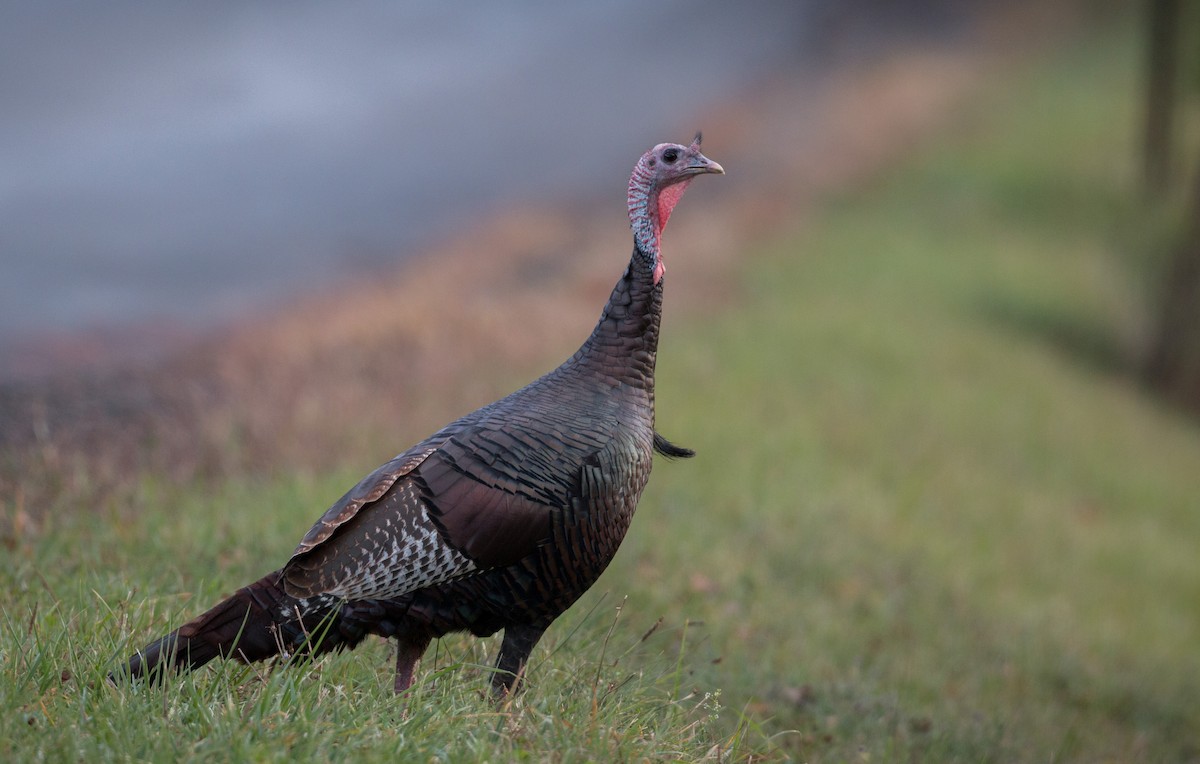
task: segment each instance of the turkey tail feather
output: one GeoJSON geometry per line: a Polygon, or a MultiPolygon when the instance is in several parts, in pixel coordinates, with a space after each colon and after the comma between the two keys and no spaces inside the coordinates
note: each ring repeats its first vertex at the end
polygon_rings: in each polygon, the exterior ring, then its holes
{"type": "MultiPolygon", "coordinates": [[[[315,654],[354,645],[365,635],[345,633],[336,627],[337,615],[336,601],[297,600],[284,593],[279,583],[281,572],[275,571],[238,591],[209,610],[171,633],[151,643],[130,658],[123,673],[133,679],[147,678],[154,682],[161,681],[166,672],[197,669],[215,658],[232,658],[244,663],[264,660],[297,651],[315,654]]],[[[114,673],[111,678],[116,680],[120,673],[114,673]]]]}

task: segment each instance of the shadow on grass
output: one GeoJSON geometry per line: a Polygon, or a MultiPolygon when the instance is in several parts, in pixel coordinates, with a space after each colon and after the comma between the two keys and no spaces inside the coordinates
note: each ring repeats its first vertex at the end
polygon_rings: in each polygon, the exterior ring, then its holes
{"type": "Polygon", "coordinates": [[[1017,295],[1000,293],[990,293],[981,296],[972,307],[973,312],[987,321],[1012,333],[1047,345],[1071,359],[1095,371],[1108,375],[1136,377],[1138,372],[1135,353],[1104,323],[1068,307],[1035,302],[1017,295]]]}

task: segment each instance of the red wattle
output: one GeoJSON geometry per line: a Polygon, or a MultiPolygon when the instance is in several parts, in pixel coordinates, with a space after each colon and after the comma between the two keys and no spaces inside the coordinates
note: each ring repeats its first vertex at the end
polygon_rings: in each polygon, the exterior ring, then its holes
{"type": "Polygon", "coordinates": [[[691,181],[689,178],[659,190],[657,201],[657,222],[657,233],[661,234],[662,230],[666,225],[674,208],[686,190],[691,181]]]}

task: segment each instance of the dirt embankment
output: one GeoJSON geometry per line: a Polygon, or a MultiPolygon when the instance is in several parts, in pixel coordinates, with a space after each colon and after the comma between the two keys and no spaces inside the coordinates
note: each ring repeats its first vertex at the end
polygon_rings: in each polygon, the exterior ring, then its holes
{"type": "MultiPolygon", "coordinates": [[[[63,375],[37,384],[0,387],[0,496],[12,497],[10,526],[19,534],[57,501],[92,503],[132,485],[131,477],[146,469],[178,481],[294,466],[320,468],[349,462],[369,467],[448,420],[510,390],[566,357],[589,332],[612,284],[625,265],[630,246],[621,188],[613,188],[586,209],[506,209],[394,270],[330,293],[302,298],[281,310],[184,347],[165,361],[90,375],[63,375]]],[[[986,85],[990,76],[1077,20],[1073,10],[1019,2],[983,14],[971,30],[954,39],[907,44],[841,69],[817,85],[781,72],[738,98],[697,117],[706,134],[705,151],[724,165],[730,175],[701,182],[690,192],[665,239],[668,287],[664,362],[669,362],[669,330],[736,301],[736,272],[754,264],[746,258],[755,241],[799,224],[816,199],[860,183],[943,126],[964,94],[986,85]]]]}

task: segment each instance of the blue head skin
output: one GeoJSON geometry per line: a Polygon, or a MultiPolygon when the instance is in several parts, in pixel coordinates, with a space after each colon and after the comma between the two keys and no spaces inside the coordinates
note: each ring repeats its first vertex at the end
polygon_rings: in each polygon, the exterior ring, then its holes
{"type": "Polygon", "coordinates": [[[653,273],[653,283],[658,284],[665,270],[660,251],[661,235],[675,206],[692,180],[698,175],[711,173],[724,174],[723,167],[700,153],[701,136],[699,132],[690,146],[669,143],[659,144],[642,156],[632,172],[628,190],[628,208],[636,246],[645,257],[653,273]]]}

